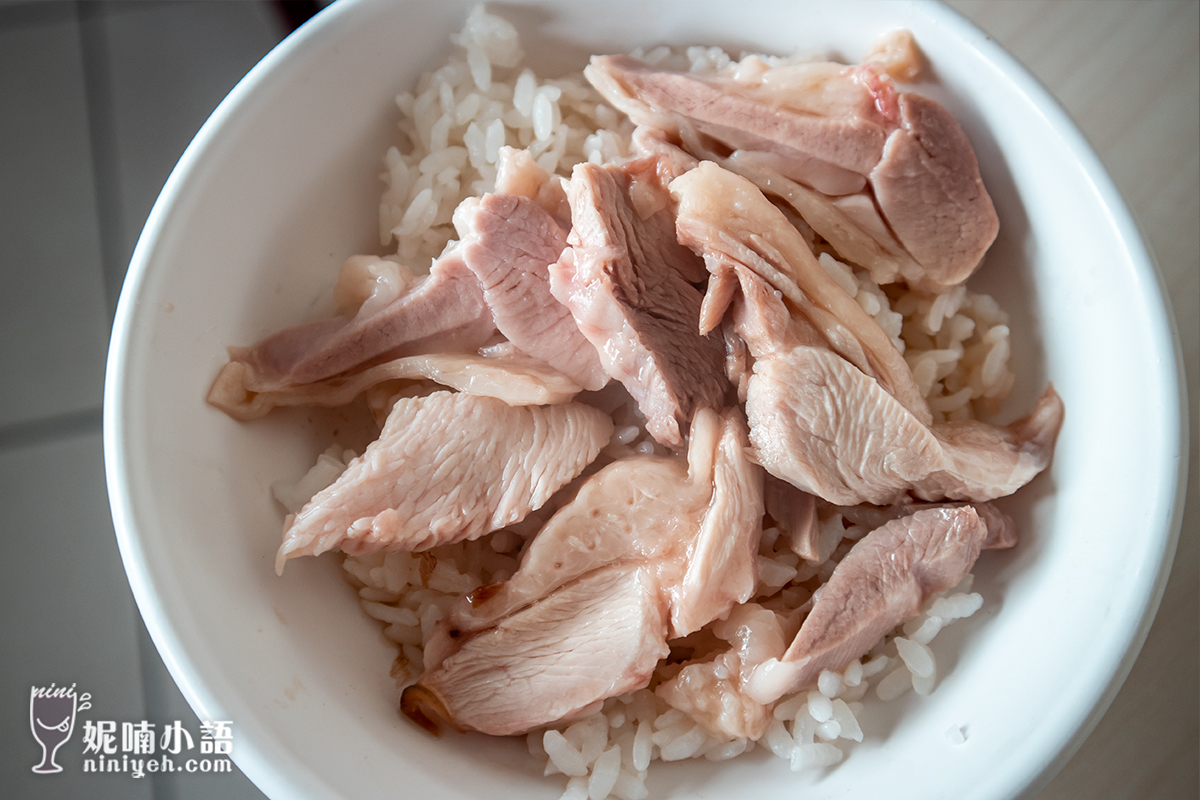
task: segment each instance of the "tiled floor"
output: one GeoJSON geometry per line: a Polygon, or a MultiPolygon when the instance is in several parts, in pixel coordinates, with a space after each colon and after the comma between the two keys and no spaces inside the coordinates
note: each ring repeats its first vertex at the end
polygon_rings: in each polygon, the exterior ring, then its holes
{"type": "MultiPolygon", "coordinates": [[[[82,773],[78,733],[58,758],[67,770],[51,777],[31,773],[40,750],[28,733],[27,687],[56,681],[92,693],[94,718],[164,724],[178,719],[194,733],[200,725],[171,680],[140,622],[121,567],[105,495],[100,428],[103,365],[111,316],[138,232],[160,187],[189,140],[224,95],[287,31],[268,2],[6,2],[0,0],[0,347],[0,503],[4,509],[0,583],[0,796],[26,798],[250,798],[263,796],[241,775],[92,776],[82,773]]],[[[1027,49],[1015,52],[1051,86],[1083,126],[1143,221],[1169,277],[1182,332],[1196,419],[1196,122],[1141,115],[1139,103],[1095,103],[1098,84],[1120,94],[1128,66],[1102,60],[1112,72],[1099,84],[1087,70],[1072,72],[1093,50],[1048,59],[1044,54],[1057,29],[1077,22],[1079,5],[961,0],[953,4],[980,21],[1003,42],[1020,37],[1027,49]],[[1192,137],[1182,150],[1193,160],[1181,166],[1140,156],[1129,148],[1178,146],[1153,137],[1159,130],[1192,137]]],[[[1100,764],[1122,762],[1129,736],[1152,737],[1150,721],[1179,713],[1160,701],[1148,717],[1134,683],[1160,660],[1196,664],[1196,532],[1186,529],[1161,615],[1128,686],[1090,741],[1043,797],[1076,797],[1100,764]]],[[[1145,46],[1150,70],[1159,58],[1184,58],[1161,66],[1161,84],[1188,103],[1158,102],[1157,113],[1195,115],[1195,11],[1179,3],[1163,5],[1183,22],[1149,26],[1150,15],[1125,20],[1134,4],[1101,4],[1116,31],[1138,21],[1161,47],[1145,46]]],[[[1164,749],[1158,784],[1138,784],[1157,797],[1194,793],[1195,678],[1170,673],[1188,701],[1185,750],[1164,749]]],[[[1196,478],[1193,474],[1190,522],[1196,524],[1196,478]]],[[[1108,796],[1139,796],[1131,783],[1108,796]]]]}
{"type": "Polygon", "coordinates": [[[24,798],[262,798],[261,794],[243,775],[92,775],[81,772],[80,732],[58,754],[63,773],[45,776],[30,772],[41,751],[29,734],[28,686],[74,683],[92,695],[91,718],[165,725],[178,719],[196,736],[200,724],[170,678],[143,627],[124,576],[112,528],[105,489],[100,428],[104,360],[112,314],[137,235],[167,175],[200,125],[239,79],[287,33],[267,2],[91,2],[0,3],[0,239],[5,242],[0,278],[0,503],[4,508],[4,558],[0,562],[0,644],[0,796],[24,798]]]}

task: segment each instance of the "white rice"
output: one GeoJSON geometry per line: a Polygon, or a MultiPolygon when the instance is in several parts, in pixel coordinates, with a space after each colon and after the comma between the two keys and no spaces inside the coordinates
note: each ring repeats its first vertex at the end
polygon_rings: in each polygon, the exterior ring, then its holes
{"type": "MultiPolygon", "coordinates": [[[[579,161],[610,162],[628,156],[630,128],[580,76],[545,80],[522,66],[522,51],[512,25],[477,8],[454,41],[460,48],[444,66],[420,78],[415,91],[397,97],[404,143],[387,151],[380,214],[381,242],[394,243],[399,260],[416,268],[436,257],[455,234],[451,218],[460,201],[493,189],[500,146],[523,148],[547,171],[566,177],[579,161]]],[[[644,782],[652,762],[701,758],[718,761],[740,756],[760,744],[795,770],[824,769],[842,762],[848,746],[865,738],[858,716],[868,699],[892,700],[912,690],[926,695],[937,686],[936,660],[930,644],[945,625],[974,614],[983,601],[964,584],[932,598],[923,612],[840,672],[823,671],[816,686],[780,700],[762,740],[717,738],[648,689],[607,700],[600,711],[580,721],[530,733],[526,738],[530,755],[544,762],[544,774],[565,777],[563,798],[640,800],[649,796],[644,782]]],[[[873,283],[867,274],[823,252],[818,259],[827,272],[881,325],[904,355],[938,420],[961,420],[992,412],[1011,386],[1008,319],[992,298],[961,288],[937,296],[873,283]]],[[[512,577],[523,545],[555,511],[552,503],[521,522],[476,541],[440,547],[424,553],[382,553],[344,558],[344,569],[359,593],[363,610],[383,625],[384,635],[398,647],[392,674],[401,686],[413,682],[422,671],[422,647],[451,604],[476,587],[512,577]]],[[[824,583],[853,544],[868,532],[827,508],[820,519],[820,562],[803,562],[780,541],[778,528],[763,531],[759,554],[760,585],[755,601],[795,609],[815,596],[809,587],[824,583]]],[[[593,469],[632,453],[666,453],[645,431],[643,417],[619,386],[597,394],[594,402],[614,417],[614,435],[593,469]]],[[[275,483],[272,492],[292,514],[313,494],[333,482],[355,454],[333,446],[297,484],[275,483]]],[[[681,51],[660,47],[633,55],[671,67],[709,73],[729,65],[732,59],[718,48],[691,47],[681,51]]],[[[953,725],[945,734],[951,744],[964,742],[962,728],[953,725]]]]}
{"type": "Polygon", "coordinates": [[[879,324],[904,356],[923,395],[929,403],[935,421],[963,421],[996,413],[1000,402],[1011,389],[1016,376],[1007,366],[1010,354],[1008,316],[990,296],[975,293],[961,286],[943,294],[916,292],[900,286],[878,287],[864,270],[856,270],[827,253],[821,253],[818,260],[825,269],[879,324]]]}
{"type": "Polygon", "coordinates": [[[391,147],[385,156],[384,191],[380,208],[381,244],[395,244],[398,257],[415,268],[428,265],[454,236],[453,211],[463,199],[493,190],[500,147],[504,145],[526,150],[538,165],[550,173],[569,177],[571,166],[584,161],[605,162],[627,156],[632,125],[611,109],[581,76],[544,80],[522,65],[523,54],[514,27],[504,19],[484,12],[481,5],[470,14],[462,32],[452,40],[463,49],[453,54],[444,66],[421,77],[414,93],[402,93],[395,102],[403,115],[399,125],[408,146],[391,147]]]}

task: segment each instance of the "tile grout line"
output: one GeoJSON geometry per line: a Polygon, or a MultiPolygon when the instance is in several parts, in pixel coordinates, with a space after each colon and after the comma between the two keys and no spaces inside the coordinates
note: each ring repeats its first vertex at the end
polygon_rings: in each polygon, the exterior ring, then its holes
{"type": "MultiPolygon", "coordinates": [[[[75,0],[74,11],[77,17],[84,84],[100,250],[107,316],[110,322],[114,316],[125,274],[122,252],[123,223],[115,125],[110,57],[105,25],[110,8],[109,2],[75,0]]],[[[158,676],[151,673],[157,652],[147,653],[147,647],[153,648],[140,617],[140,610],[135,608],[135,636],[138,653],[137,659],[143,711],[148,719],[161,714],[164,694],[158,676]]],[[[151,774],[149,779],[152,800],[178,800],[178,785],[169,775],[151,774]]],[[[102,429],[102,409],[92,409],[95,421],[102,429]]],[[[4,439],[0,430],[0,445],[4,439]]]]}
{"type": "Polygon", "coordinates": [[[123,223],[112,87],[112,76],[109,67],[110,54],[104,28],[110,3],[97,0],[76,0],[84,78],[87,116],[100,244],[100,253],[109,321],[114,315],[126,269],[122,256],[123,223]]]}
{"type": "Polygon", "coordinates": [[[76,436],[100,432],[102,428],[102,407],[96,406],[81,410],[0,426],[0,452],[34,446],[76,436]]]}

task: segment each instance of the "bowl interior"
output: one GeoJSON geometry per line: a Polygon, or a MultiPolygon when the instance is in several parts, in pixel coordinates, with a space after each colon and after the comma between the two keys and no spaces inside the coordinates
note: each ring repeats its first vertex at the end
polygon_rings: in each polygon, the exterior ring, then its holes
{"type": "MultiPolygon", "coordinates": [[[[236,423],[202,402],[226,349],[327,312],[336,268],[348,254],[382,251],[376,230],[382,154],[394,140],[395,95],[447,55],[469,4],[353,1],[335,4],[266,58],[220,107],[184,156],[151,214],[123,292],[114,335],[105,410],[110,489],[123,558],[143,616],[173,675],[202,718],[234,720],[237,764],[271,797],[365,797],[388,796],[517,798],[558,797],[560,783],[542,778],[521,741],[453,736],[434,741],[399,717],[389,671],[395,652],[361,611],[334,558],[292,560],[281,579],[272,571],[283,515],[268,493],[272,480],[297,478],[332,440],[361,448],[364,435],[352,413],[292,410],[249,424],[236,423]]],[[[857,61],[878,35],[900,26],[911,29],[930,62],[929,78],[914,88],[945,103],[968,131],[1001,219],[1001,235],[971,287],[993,294],[1011,314],[1018,380],[1005,421],[1021,414],[1050,379],[1066,402],[1066,420],[1051,469],[1004,505],[1021,526],[1022,542],[1014,551],[986,554],[975,570],[984,610],[938,637],[940,683],[932,696],[869,705],[861,720],[867,737],[838,768],[800,776],[761,750],[733,762],[656,765],[649,782],[655,797],[744,796],[750,786],[764,798],[857,796],[869,790],[907,797],[999,798],[1017,795],[1038,777],[1114,691],[1141,642],[1170,557],[1177,490],[1180,406],[1170,332],[1153,266],[1120,199],[1077,131],[1035,83],[984,36],[941,7],[924,3],[528,3],[493,8],[517,24],[532,65],[544,76],[582,67],[588,54],[669,42],[783,53],[811,47],[857,61]],[[964,727],[967,743],[953,747],[943,734],[952,725],[964,727]]]]}

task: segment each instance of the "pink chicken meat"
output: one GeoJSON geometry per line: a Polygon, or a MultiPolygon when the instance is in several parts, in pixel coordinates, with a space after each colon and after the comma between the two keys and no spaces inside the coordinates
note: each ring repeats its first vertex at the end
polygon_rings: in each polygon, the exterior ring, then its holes
{"type": "Polygon", "coordinates": [[[488,397],[440,392],[425,396],[397,400],[378,439],[329,487],[316,494],[288,524],[275,566],[280,573],[287,558],[318,554],[337,547],[350,554],[383,550],[422,550],[441,544],[473,538],[521,520],[582,471],[597,456],[612,432],[612,420],[600,410],[576,403],[544,407],[514,407],[488,397]]]}
{"type": "Polygon", "coordinates": [[[724,346],[717,336],[699,334],[699,316],[703,293],[692,284],[703,281],[705,270],[699,258],[677,242],[670,196],[660,183],[657,159],[647,158],[614,168],[585,164],[576,166],[567,190],[572,212],[571,246],[551,271],[551,291],[571,312],[580,331],[594,345],[605,371],[625,385],[647,419],[647,428],[656,440],[669,447],[679,448],[694,413],[701,408],[720,408],[728,385],[723,372],[724,346]]]}
{"type": "Polygon", "coordinates": [[[917,94],[897,92],[883,64],[871,62],[857,66],[826,63],[792,64],[771,67],[753,55],[713,77],[660,69],[626,56],[596,56],[584,74],[609,101],[640,125],[655,127],[694,156],[718,161],[795,204],[810,225],[842,250],[869,252],[868,267],[881,283],[901,277],[912,285],[935,289],[958,285],[974,271],[998,232],[998,219],[981,179],[971,143],[951,115],[936,102],[917,94]]]}
{"type": "Polygon", "coordinates": [[[838,671],[864,654],[896,626],[916,615],[932,595],[954,587],[969,573],[988,537],[988,524],[973,507],[929,508],[887,523],[860,540],[836,567],[788,649],[779,660],[769,660],[758,666],[744,688],[748,696],[763,704],[815,683],[823,669],[838,671]]]}
{"type": "Polygon", "coordinates": [[[667,636],[674,638],[693,632],[750,598],[756,584],[756,552],[762,514],[762,471],[746,458],[746,429],[739,412],[731,408],[722,418],[708,409],[698,413],[692,427],[687,462],[679,457],[639,456],[616,462],[586,481],[573,501],[559,511],[535,538],[511,580],[480,589],[454,605],[424,649],[426,670],[408,698],[457,726],[487,732],[522,732],[582,713],[607,697],[644,686],[651,675],[640,659],[647,652],[665,655],[667,636]],[[507,654],[516,648],[532,647],[546,663],[572,662],[592,589],[604,574],[623,586],[621,607],[642,624],[586,628],[586,654],[601,649],[609,655],[588,657],[588,669],[565,675],[513,662],[507,654]],[[568,707],[555,706],[553,712],[537,697],[552,691],[569,698],[568,707]],[[536,644],[516,640],[528,634],[527,620],[546,620],[553,617],[535,636],[536,644]]]}

